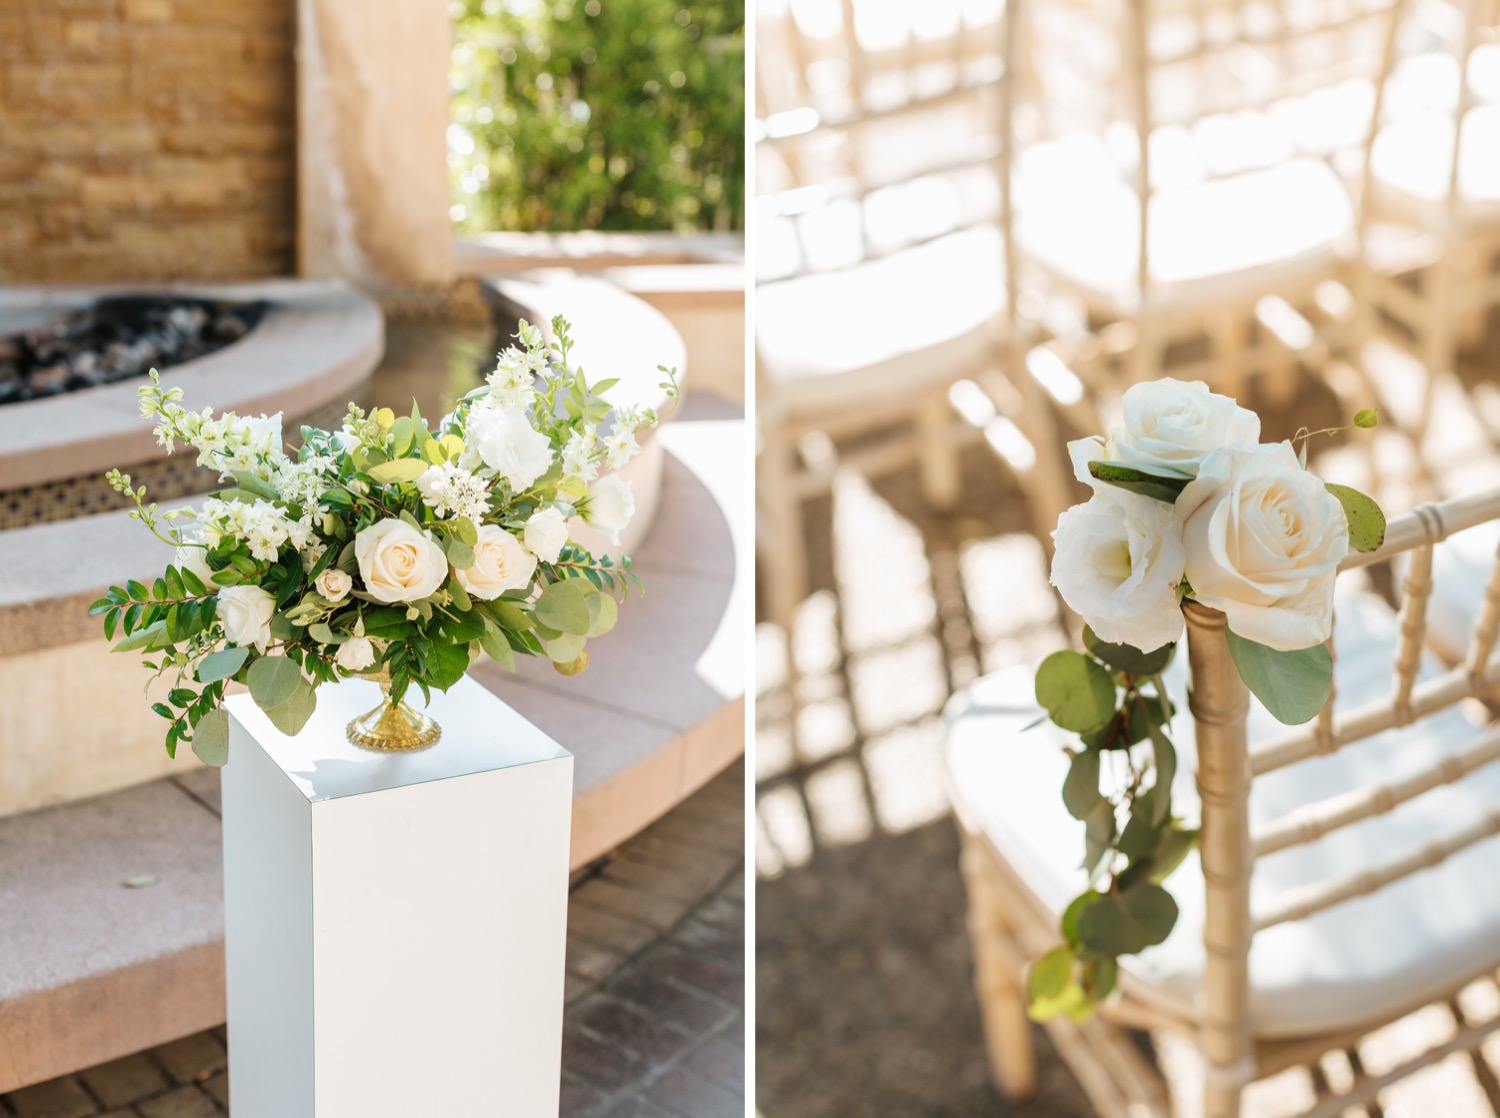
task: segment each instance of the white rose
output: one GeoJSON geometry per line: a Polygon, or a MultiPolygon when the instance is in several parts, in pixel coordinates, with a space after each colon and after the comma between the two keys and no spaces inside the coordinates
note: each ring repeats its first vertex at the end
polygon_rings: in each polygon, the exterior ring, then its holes
{"type": "Polygon", "coordinates": [[[336,665],[350,672],[360,672],[375,664],[375,652],[371,640],[362,636],[354,636],[340,646],[334,657],[336,665]]]}
{"type": "Polygon", "coordinates": [[[1145,651],[1152,651],[1178,639],[1184,626],[1176,589],[1184,571],[1184,551],[1172,506],[1153,500],[1105,491],[1063,513],[1053,534],[1055,549],[1050,580],[1065,600],[1105,642],[1127,644],[1145,651]]]}
{"type": "Polygon", "coordinates": [[[353,581],[351,575],[336,567],[328,567],[316,578],[315,587],[318,593],[330,602],[336,603],[342,600],[352,589],[353,581]]]}
{"type": "Polygon", "coordinates": [[[426,533],[398,518],[378,522],[360,531],[355,538],[355,553],[361,577],[368,592],[379,601],[387,603],[417,601],[434,593],[446,579],[448,571],[447,559],[440,546],[426,533]]]}
{"type": "Polygon", "coordinates": [[[566,519],[556,507],[548,507],[533,514],[527,521],[523,530],[523,538],[526,548],[543,561],[554,564],[558,559],[561,549],[567,542],[569,533],[566,519]]]}
{"type": "Polygon", "coordinates": [[[511,533],[497,526],[485,525],[479,529],[477,542],[474,546],[474,563],[469,568],[455,572],[458,580],[471,597],[492,600],[507,591],[525,588],[529,584],[537,566],[537,558],[526,551],[511,533]]]}
{"type": "Polygon", "coordinates": [[[270,623],[275,611],[275,597],[258,586],[242,585],[222,588],[218,592],[217,616],[230,643],[241,646],[252,646],[263,653],[271,641],[270,623]]]}
{"type": "Polygon", "coordinates": [[[1301,468],[1290,442],[1223,449],[1204,459],[1197,478],[1184,489],[1175,507],[1183,523],[1186,576],[1198,601],[1225,613],[1230,631],[1276,650],[1301,650],[1327,641],[1332,628],[1333,586],[1337,567],[1348,552],[1348,526],[1342,507],[1318,478],[1301,468]]]}
{"type": "Polygon", "coordinates": [[[580,511],[586,523],[607,534],[614,543],[619,543],[619,534],[628,524],[636,511],[630,484],[616,475],[611,474],[598,481],[583,502],[580,511]]]}
{"type": "Polygon", "coordinates": [[[1071,442],[1067,448],[1079,480],[1098,485],[1088,474],[1089,461],[1107,461],[1162,477],[1195,478],[1202,460],[1212,452],[1229,445],[1256,445],[1260,436],[1260,419],[1255,413],[1238,406],[1234,399],[1211,392],[1203,382],[1183,382],[1169,378],[1134,385],[1122,396],[1123,423],[1113,428],[1107,441],[1096,437],[1071,442]]]}
{"type": "Polygon", "coordinates": [[[481,460],[505,479],[514,491],[525,490],[553,465],[553,453],[550,439],[533,428],[525,413],[518,410],[486,410],[471,412],[467,441],[477,452],[481,460]]]}
{"type": "Polygon", "coordinates": [[[177,547],[172,564],[181,569],[190,571],[202,581],[205,587],[212,588],[218,586],[214,580],[214,573],[206,560],[206,549],[201,542],[187,542],[177,547]]]}

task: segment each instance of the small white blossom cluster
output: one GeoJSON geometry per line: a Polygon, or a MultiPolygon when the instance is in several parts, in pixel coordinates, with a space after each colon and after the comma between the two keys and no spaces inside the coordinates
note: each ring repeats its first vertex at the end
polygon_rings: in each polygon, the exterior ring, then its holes
{"type": "Polygon", "coordinates": [[[178,439],[199,451],[197,465],[220,470],[221,478],[227,478],[237,471],[248,471],[263,479],[269,479],[285,460],[280,416],[240,417],[229,411],[215,417],[210,407],[194,413],[181,406],[182,389],[161,389],[153,374],[152,382],[138,390],[142,418],[159,418],[155,431],[158,443],[171,453],[178,439]]]}
{"type": "Polygon", "coordinates": [[[498,354],[496,367],[486,378],[491,388],[490,406],[505,410],[530,408],[535,398],[534,379],[548,368],[548,358],[545,350],[509,347],[498,354]]]}
{"type": "Polygon", "coordinates": [[[452,462],[447,462],[430,468],[418,478],[416,483],[425,504],[440,517],[465,517],[478,525],[487,511],[489,498],[488,483],[470,471],[452,462]]]}
{"type": "Polygon", "coordinates": [[[282,547],[289,543],[300,551],[315,543],[310,513],[299,520],[290,519],[274,502],[263,500],[251,502],[208,498],[198,513],[200,537],[207,547],[214,548],[226,537],[244,541],[254,558],[269,562],[276,560],[282,547]]]}
{"type": "Polygon", "coordinates": [[[590,428],[572,432],[562,451],[562,469],[564,477],[590,482],[598,477],[600,456],[599,449],[599,440],[595,429],[590,428]]]}
{"type": "Polygon", "coordinates": [[[316,504],[328,486],[328,475],[334,464],[332,456],[310,455],[300,462],[286,459],[278,464],[273,481],[276,490],[284,500],[306,507],[316,504]]]}

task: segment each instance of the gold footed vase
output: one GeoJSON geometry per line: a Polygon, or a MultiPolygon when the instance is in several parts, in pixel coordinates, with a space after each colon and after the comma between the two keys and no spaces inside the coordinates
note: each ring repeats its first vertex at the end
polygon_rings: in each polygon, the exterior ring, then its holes
{"type": "Polygon", "coordinates": [[[349,722],[346,729],[347,739],[357,747],[375,752],[409,752],[423,750],[435,744],[441,736],[441,727],[426,714],[409,706],[405,702],[393,703],[390,698],[390,674],[384,671],[363,677],[381,685],[385,700],[371,711],[349,722]]]}

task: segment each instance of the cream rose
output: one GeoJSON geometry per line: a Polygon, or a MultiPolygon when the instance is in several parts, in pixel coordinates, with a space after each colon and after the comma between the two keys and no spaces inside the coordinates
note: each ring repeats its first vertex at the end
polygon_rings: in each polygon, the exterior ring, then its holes
{"type": "Polygon", "coordinates": [[[275,613],[275,597],[258,586],[242,585],[221,588],[218,592],[217,616],[229,642],[241,646],[252,646],[263,653],[271,641],[270,622],[275,613]]]}
{"type": "Polygon", "coordinates": [[[1332,626],[1334,577],[1348,550],[1348,526],[1342,507],[1319,479],[1301,467],[1290,442],[1252,447],[1229,447],[1210,455],[1203,461],[1197,479],[1185,487],[1175,507],[1183,525],[1186,576],[1199,603],[1224,611],[1230,630],[1243,638],[1283,651],[1307,648],[1328,640],[1332,626]]]}
{"type": "Polygon", "coordinates": [[[342,600],[351,591],[353,583],[352,577],[346,572],[336,567],[329,567],[319,574],[315,582],[315,587],[318,593],[330,602],[336,603],[342,600]]]}
{"type": "Polygon", "coordinates": [[[334,658],[337,665],[346,671],[359,672],[371,667],[375,662],[375,651],[372,643],[368,638],[361,636],[354,636],[339,646],[334,658]]]}
{"type": "Polygon", "coordinates": [[[477,542],[474,546],[474,562],[469,568],[455,572],[458,580],[471,597],[491,600],[510,590],[524,589],[529,584],[537,566],[537,558],[525,550],[519,541],[505,529],[492,525],[485,525],[479,529],[477,542]]]}
{"type": "Polygon", "coordinates": [[[554,458],[550,439],[534,429],[525,413],[519,410],[485,410],[472,411],[468,422],[467,441],[477,452],[480,459],[506,481],[514,491],[524,490],[551,468],[554,458]]]}
{"type": "Polygon", "coordinates": [[[361,577],[367,591],[377,600],[387,603],[416,601],[434,593],[448,577],[448,563],[442,548],[426,533],[399,519],[380,521],[360,531],[355,538],[355,553],[361,577]]]}
{"type": "Polygon", "coordinates": [[[560,510],[554,507],[547,507],[533,514],[527,521],[523,530],[523,541],[528,550],[544,562],[554,563],[558,560],[561,549],[567,542],[569,533],[567,523],[560,510]]]}
{"type": "Polygon", "coordinates": [[[1184,625],[1176,589],[1183,576],[1184,556],[1179,525],[1169,504],[1103,490],[1087,502],[1064,511],[1053,534],[1055,549],[1050,579],[1068,605],[1077,612],[1102,640],[1152,651],[1179,638],[1184,625]]]}
{"type": "Polygon", "coordinates": [[[618,544],[620,532],[627,526],[636,511],[630,483],[612,474],[599,480],[582,503],[580,511],[585,522],[607,534],[613,543],[618,544]]]}
{"type": "Polygon", "coordinates": [[[1122,397],[1123,423],[1113,428],[1107,440],[1093,437],[1072,442],[1067,448],[1079,480],[1098,486],[1088,473],[1088,462],[1106,461],[1162,477],[1195,478],[1203,458],[1222,447],[1257,444],[1261,433],[1259,416],[1237,405],[1235,399],[1211,392],[1203,382],[1185,382],[1165,378],[1132,386],[1122,397]]]}

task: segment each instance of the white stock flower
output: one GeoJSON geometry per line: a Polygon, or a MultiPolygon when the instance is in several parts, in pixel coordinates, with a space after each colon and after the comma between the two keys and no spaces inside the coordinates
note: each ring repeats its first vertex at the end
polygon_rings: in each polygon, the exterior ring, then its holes
{"type": "Polygon", "coordinates": [[[485,600],[495,599],[507,591],[522,589],[529,585],[537,566],[537,558],[525,550],[511,533],[495,525],[485,525],[479,529],[477,542],[474,546],[474,562],[469,568],[455,571],[457,579],[470,596],[485,600]]]}
{"type": "Polygon", "coordinates": [[[1184,489],[1175,506],[1183,524],[1186,575],[1197,601],[1224,612],[1231,632],[1279,651],[1304,649],[1326,641],[1332,630],[1333,588],[1337,567],[1348,552],[1348,524],[1341,505],[1318,478],[1302,468],[1290,442],[1249,447],[1228,447],[1206,457],[1195,480],[1184,489]]]}
{"type": "Polygon", "coordinates": [[[613,432],[602,440],[605,462],[610,469],[618,469],[639,453],[640,448],[634,434],[633,429],[617,427],[613,432]]]}
{"type": "Polygon", "coordinates": [[[488,510],[488,484],[461,466],[449,462],[432,466],[418,478],[416,483],[425,503],[440,517],[467,517],[477,525],[488,510]]]}
{"type": "Polygon", "coordinates": [[[529,551],[543,561],[553,563],[557,562],[562,547],[567,543],[569,531],[566,519],[558,508],[548,507],[535,512],[527,521],[523,530],[523,541],[529,551]]]}
{"type": "Polygon", "coordinates": [[[1201,462],[1210,453],[1226,446],[1255,445],[1260,437],[1260,419],[1255,413],[1238,406],[1234,399],[1211,392],[1203,382],[1184,382],[1169,378],[1134,385],[1122,396],[1123,423],[1113,428],[1107,440],[1096,437],[1071,442],[1067,448],[1079,479],[1097,486],[1086,467],[1089,461],[1106,461],[1162,477],[1195,478],[1201,462]]]}
{"type": "Polygon", "coordinates": [[[490,398],[494,407],[501,409],[524,409],[530,406],[535,396],[533,385],[536,375],[544,373],[548,366],[546,352],[526,350],[509,347],[497,355],[496,367],[486,378],[491,387],[490,398]]]}
{"type": "Polygon", "coordinates": [[[562,455],[563,473],[565,477],[591,482],[598,476],[598,463],[596,457],[598,446],[597,434],[592,427],[585,430],[573,432],[564,447],[562,455]]]}
{"type": "Polygon", "coordinates": [[[1184,625],[1176,589],[1183,576],[1184,556],[1180,527],[1170,505],[1147,498],[1100,492],[1087,502],[1064,511],[1053,534],[1055,548],[1050,579],[1068,605],[1079,614],[1099,638],[1107,642],[1127,644],[1149,652],[1179,638],[1184,625]]]}
{"type": "Polygon", "coordinates": [[[377,522],[360,531],[355,537],[355,553],[361,577],[367,591],[377,600],[385,603],[408,602],[423,599],[434,593],[448,577],[448,563],[442,548],[426,533],[399,519],[390,519],[377,522]]]}
{"type": "Polygon", "coordinates": [[[507,482],[513,491],[519,492],[527,488],[552,467],[553,453],[550,439],[533,428],[526,414],[518,410],[477,409],[470,412],[466,443],[476,450],[481,460],[507,482]]]}
{"type": "Polygon", "coordinates": [[[319,574],[315,583],[316,590],[324,598],[333,603],[341,602],[352,589],[353,584],[352,577],[346,572],[336,567],[329,567],[319,574]]]}
{"type": "Polygon", "coordinates": [[[263,653],[271,641],[270,623],[275,611],[275,598],[263,588],[251,585],[223,587],[218,592],[217,616],[229,642],[241,646],[252,646],[263,653]]]}
{"type": "Polygon", "coordinates": [[[339,646],[334,658],[336,664],[347,672],[360,672],[372,666],[376,658],[372,642],[364,636],[354,636],[339,646]]]}
{"type": "Polygon", "coordinates": [[[598,481],[580,505],[580,512],[585,522],[607,534],[613,543],[618,544],[620,532],[627,526],[636,511],[630,483],[611,473],[598,481]]]}

